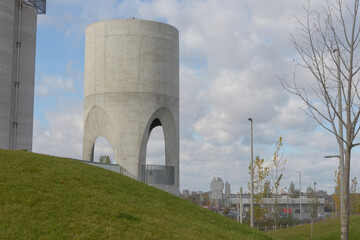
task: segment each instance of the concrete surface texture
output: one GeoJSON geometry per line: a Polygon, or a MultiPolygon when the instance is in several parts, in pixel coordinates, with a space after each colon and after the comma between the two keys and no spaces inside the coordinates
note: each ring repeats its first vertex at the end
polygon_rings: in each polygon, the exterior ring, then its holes
{"type": "Polygon", "coordinates": [[[156,186],[177,195],[179,194],[179,38],[177,29],[169,25],[157,22],[133,19],[123,19],[121,20],[109,20],[97,22],[87,27],[85,45],[84,101],[84,119],[83,160],[93,161],[93,150],[96,139],[101,136],[106,138],[112,146],[117,163],[139,179],[142,165],[146,164],[146,150],[149,137],[153,128],[158,126],[162,126],[165,142],[165,165],[175,167],[175,184],[156,186]]]}
{"type": "Polygon", "coordinates": [[[1,0],[0,3],[0,80],[0,148],[9,149],[23,149],[32,150],[33,120],[34,88],[35,64],[36,38],[37,10],[30,4],[23,3],[20,13],[19,1],[9,0],[1,0]]]}

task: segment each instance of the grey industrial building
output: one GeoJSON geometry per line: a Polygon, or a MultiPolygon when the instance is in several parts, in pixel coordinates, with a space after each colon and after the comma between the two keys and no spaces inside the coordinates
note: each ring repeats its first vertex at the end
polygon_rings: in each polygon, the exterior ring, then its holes
{"type": "Polygon", "coordinates": [[[37,14],[46,12],[46,0],[31,0],[27,1],[21,0],[0,0],[0,83],[0,148],[7,149],[21,149],[32,150],[33,125],[34,91],[35,65],[36,42],[37,14]]]}
{"type": "MultiPolygon", "coordinates": [[[[310,217],[309,206],[314,199],[312,198],[308,198],[303,196],[300,198],[288,198],[288,196],[281,196],[276,199],[274,198],[262,198],[262,205],[271,208],[275,205],[275,200],[277,200],[277,207],[282,209],[282,212],[286,214],[287,212],[291,213],[294,218],[300,219],[300,208],[301,210],[301,219],[309,219],[310,217]],[[301,201],[301,206],[300,204],[301,201]]],[[[248,212],[250,208],[250,195],[246,194],[248,195],[244,195],[242,200],[245,212],[248,212]]],[[[324,214],[325,198],[318,198],[319,203],[318,210],[318,214],[322,217],[324,214]]],[[[239,200],[237,196],[233,195],[231,199],[233,205],[237,204],[239,200]]]]}

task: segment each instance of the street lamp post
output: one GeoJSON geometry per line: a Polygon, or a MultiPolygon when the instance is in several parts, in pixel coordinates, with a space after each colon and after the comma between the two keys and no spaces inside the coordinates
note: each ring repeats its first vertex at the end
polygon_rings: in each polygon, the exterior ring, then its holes
{"type": "Polygon", "coordinates": [[[340,178],[339,176],[340,180],[339,184],[340,190],[339,188],[340,194],[339,192],[340,198],[340,219],[342,219],[343,208],[342,207],[343,204],[342,203],[343,196],[342,191],[343,187],[342,189],[342,172],[341,168],[342,170],[341,164],[342,166],[341,161],[341,153],[342,151],[340,147],[340,155],[333,155],[323,156],[326,158],[339,158],[339,162],[340,170],[339,168],[340,174],[340,178]]]}
{"type": "Polygon", "coordinates": [[[239,215],[240,210],[239,205],[240,207],[240,194],[238,191],[237,196],[237,205],[236,210],[237,218],[237,222],[240,222],[240,213],[239,215]]]}
{"type": "Polygon", "coordinates": [[[239,201],[240,207],[240,223],[243,223],[243,206],[242,191],[242,187],[240,187],[240,197],[239,201]]]}
{"type": "Polygon", "coordinates": [[[250,227],[254,228],[254,214],[253,197],[254,193],[253,188],[253,122],[252,118],[247,119],[250,121],[251,125],[251,182],[250,186],[251,190],[251,194],[250,211],[251,216],[250,223],[250,227]]]}
{"type": "Polygon", "coordinates": [[[301,189],[301,171],[297,171],[298,174],[299,172],[299,176],[300,188],[300,221],[302,218],[302,214],[301,216],[302,210],[302,204],[301,189]]]}

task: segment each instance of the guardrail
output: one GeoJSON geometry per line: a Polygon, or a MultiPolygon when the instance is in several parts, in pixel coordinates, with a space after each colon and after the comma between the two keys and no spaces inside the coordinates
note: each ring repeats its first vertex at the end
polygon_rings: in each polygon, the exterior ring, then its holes
{"type": "Polygon", "coordinates": [[[148,184],[158,184],[173,185],[175,182],[175,167],[173,166],[157,165],[143,165],[141,166],[140,177],[141,175],[140,180],[141,181],[148,184]]]}
{"type": "Polygon", "coordinates": [[[137,180],[137,178],[127,170],[123,167],[119,165],[119,173],[123,175],[131,178],[137,180]]]}
{"type": "Polygon", "coordinates": [[[88,161],[76,159],[73,159],[79,161],[80,161],[84,163],[98,167],[116,172],[128,177],[132,178],[133,179],[137,180],[139,179],[132,174],[126,169],[118,164],[110,164],[95,162],[88,161]]]}
{"type": "Polygon", "coordinates": [[[82,160],[74,159],[75,160],[83,162],[87,164],[99,167],[116,172],[133,179],[141,181],[148,184],[158,184],[171,185],[175,184],[175,166],[155,165],[141,165],[139,179],[132,174],[125,168],[117,164],[107,164],[103,163],[86,161],[82,160]]]}

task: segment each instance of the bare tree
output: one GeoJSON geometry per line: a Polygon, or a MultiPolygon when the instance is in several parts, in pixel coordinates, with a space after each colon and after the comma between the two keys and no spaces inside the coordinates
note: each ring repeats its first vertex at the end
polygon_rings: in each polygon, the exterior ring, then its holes
{"type": "Polygon", "coordinates": [[[350,212],[355,213],[356,213],[357,207],[358,207],[360,202],[359,203],[360,197],[359,199],[359,194],[356,193],[357,184],[357,180],[355,176],[352,180],[351,178],[350,199],[350,212]]]}
{"type": "Polygon", "coordinates": [[[290,183],[290,185],[288,189],[288,196],[291,198],[293,198],[295,194],[295,185],[292,180],[290,183]]]}
{"type": "Polygon", "coordinates": [[[306,113],[314,119],[324,128],[334,135],[340,150],[340,154],[341,204],[342,211],[341,224],[341,239],[348,239],[349,225],[349,194],[350,162],[352,149],[359,144],[355,141],[360,129],[358,123],[360,112],[360,95],[358,90],[360,65],[359,58],[360,51],[359,47],[360,39],[359,8],[359,0],[352,1],[344,0],[327,0],[321,13],[311,10],[310,4],[304,8],[305,12],[304,19],[297,18],[299,26],[299,36],[293,36],[292,39],[300,58],[295,66],[304,68],[311,72],[312,78],[308,79],[299,79],[295,73],[293,85],[282,80],[283,86],[289,91],[301,98],[307,107],[306,113]],[[312,81],[302,86],[301,80],[312,81]],[[344,137],[341,131],[344,127],[344,137]]]}
{"type": "Polygon", "coordinates": [[[111,160],[109,156],[107,155],[101,155],[99,158],[99,162],[101,163],[110,164],[111,162],[111,160]]]}
{"type": "Polygon", "coordinates": [[[357,180],[355,176],[352,180],[351,178],[352,185],[351,186],[351,193],[356,194],[357,182],[357,180]]]}
{"type": "Polygon", "coordinates": [[[281,209],[278,205],[278,196],[280,192],[280,183],[283,176],[283,172],[285,168],[285,164],[287,161],[283,156],[283,152],[280,152],[283,145],[282,141],[282,137],[281,136],[277,142],[276,141],[275,147],[276,147],[275,151],[273,155],[273,159],[270,166],[271,174],[271,178],[273,185],[272,189],[275,200],[272,209],[273,218],[274,222],[275,229],[277,228],[277,224],[278,214],[279,213],[281,209]]]}
{"type": "MultiPolygon", "coordinates": [[[[265,216],[268,212],[268,208],[263,204],[263,199],[265,195],[265,191],[269,192],[269,184],[267,180],[266,182],[266,179],[269,174],[270,168],[267,166],[265,166],[264,159],[262,159],[258,156],[257,156],[254,161],[253,171],[254,181],[254,217],[257,222],[259,228],[261,223],[264,220],[265,216]]],[[[251,165],[249,165],[249,174],[251,174],[251,165]]],[[[248,187],[250,191],[250,187],[251,183],[248,183],[248,187]]]]}
{"type": "Polygon", "coordinates": [[[309,211],[311,219],[311,232],[310,237],[313,237],[313,223],[315,218],[317,218],[318,214],[319,205],[320,203],[318,199],[318,197],[316,193],[316,182],[314,182],[314,186],[313,189],[310,185],[307,189],[307,196],[308,200],[309,198],[311,199],[309,202],[309,211]]]}

